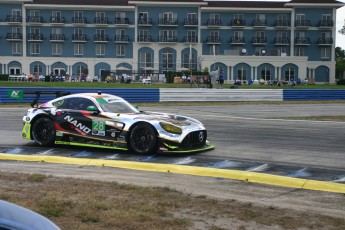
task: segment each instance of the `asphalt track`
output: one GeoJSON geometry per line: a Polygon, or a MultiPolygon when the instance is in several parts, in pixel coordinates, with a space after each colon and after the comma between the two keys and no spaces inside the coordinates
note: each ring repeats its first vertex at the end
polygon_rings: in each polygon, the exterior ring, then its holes
{"type": "Polygon", "coordinates": [[[37,148],[33,143],[19,138],[22,124],[21,119],[25,112],[26,108],[0,108],[0,153],[0,159],[5,160],[35,161],[68,164],[102,166],[158,172],[163,172],[221,178],[225,178],[283,186],[340,193],[345,193],[345,160],[343,135],[345,123],[280,119],[284,117],[315,116],[330,115],[345,115],[345,104],[294,104],[272,105],[264,105],[199,106],[144,107],[142,109],[177,113],[194,117],[202,121],[208,129],[210,141],[217,146],[215,150],[187,156],[136,156],[130,153],[116,152],[100,152],[78,148],[61,147],[53,149],[47,149],[37,148]],[[113,160],[104,159],[105,156],[114,156],[113,160]],[[175,162],[180,159],[180,163],[175,162]]]}

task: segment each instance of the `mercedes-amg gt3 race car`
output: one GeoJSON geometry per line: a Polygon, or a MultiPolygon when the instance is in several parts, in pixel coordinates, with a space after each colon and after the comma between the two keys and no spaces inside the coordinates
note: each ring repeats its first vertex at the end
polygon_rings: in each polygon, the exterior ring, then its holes
{"type": "MultiPolygon", "coordinates": [[[[188,117],[172,114],[140,111],[121,97],[100,93],[81,93],[62,96],[48,102],[35,106],[29,109],[27,113],[23,118],[24,126],[22,130],[22,137],[30,140],[34,140],[39,146],[50,146],[54,144],[73,145],[80,146],[127,150],[140,154],[154,153],[159,152],[184,152],[182,153],[201,151],[215,148],[207,140],[207,132],[203,124],[198,120],[188,117]]],[[[39,98],[40,92],[36,92],[39,98]]]]}

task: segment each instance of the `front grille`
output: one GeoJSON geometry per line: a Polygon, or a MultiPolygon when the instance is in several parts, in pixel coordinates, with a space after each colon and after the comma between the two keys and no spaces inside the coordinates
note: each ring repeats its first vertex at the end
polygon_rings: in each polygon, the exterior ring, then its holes
{"type": "Polygon", "coordinates": [[[207,138],[207,134],[206,130],[201,130],[203,131],[195,131],[190,133],[186,136],[182,142],[182,144],[184,147],[199,146],[203,146],[205,143],[207,138]]]}

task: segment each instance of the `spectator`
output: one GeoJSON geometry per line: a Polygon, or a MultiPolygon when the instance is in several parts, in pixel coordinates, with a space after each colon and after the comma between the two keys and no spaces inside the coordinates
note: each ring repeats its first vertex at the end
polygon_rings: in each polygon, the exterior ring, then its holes
{"type": "Polygon", "coordinates": [[[222,89],[223,89],[224,85],[224,79],[225,81],[224,73],[222,69],[220,69],[219,72],[219,88],[222,89]]]}

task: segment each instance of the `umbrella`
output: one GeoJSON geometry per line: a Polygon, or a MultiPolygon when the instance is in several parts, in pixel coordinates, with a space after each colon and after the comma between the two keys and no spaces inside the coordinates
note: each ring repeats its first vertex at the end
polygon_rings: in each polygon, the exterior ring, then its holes
{"type": "Polygon", "coordinates": [[[189,68],[182,67],[177,69],[179,70],[177,71],[190,71],[190,69],[189,68]]]}
{"type": "Polygon", "coordinates": [[[152,67],[146,67],[143,69],[149,71],[150,70],[154,70],[154,68],[152,67]]]}
{"type": "Polygon", "coordinates": [[[117,67],[116,70],[131,70],[123,66],[119,66],[121,67],[117,67]]]}

